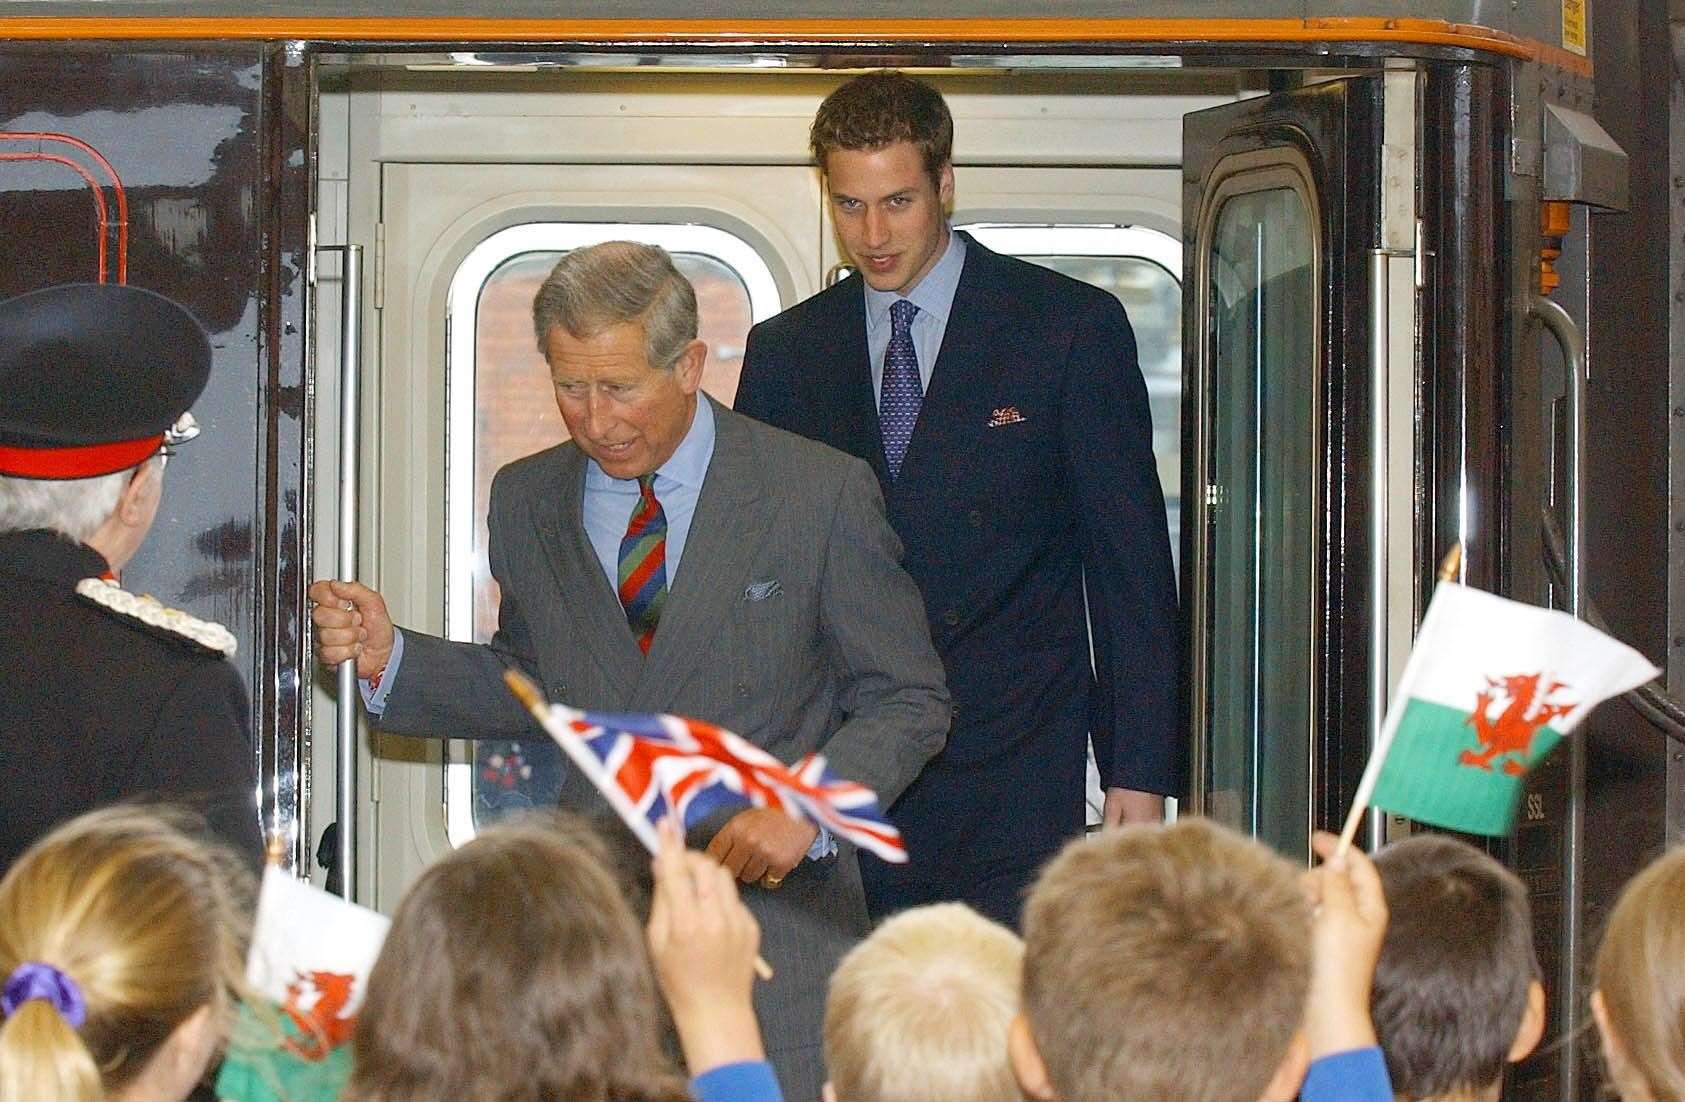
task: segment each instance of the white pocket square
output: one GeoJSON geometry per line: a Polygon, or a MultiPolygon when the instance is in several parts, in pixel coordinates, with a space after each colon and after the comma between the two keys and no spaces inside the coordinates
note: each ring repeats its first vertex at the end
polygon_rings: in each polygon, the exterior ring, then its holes
{"type": "Polygon", "coordinates": [[[782,586],[778,579],[753,583],[746,587],[744,594],[744,601],[762,601],[778,595],[782,592],[782,586]]]}

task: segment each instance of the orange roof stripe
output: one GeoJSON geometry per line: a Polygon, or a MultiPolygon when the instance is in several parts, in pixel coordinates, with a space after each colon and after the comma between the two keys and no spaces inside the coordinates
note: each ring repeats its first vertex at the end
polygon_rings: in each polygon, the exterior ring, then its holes
{"type": "Polygon", "coordinates": [[[1094,18],[681,20],[363,17],[12,17],[0,25],[6,39],[297,40],[438,43],[504,42],[667,45],[729,45],[749,47],[848,45],[859,43],[1050,43],[1392,43],[1466,48],[1543,63],[1584,75],[1592,73],[1590,60],[1563,49],[1482,26],[1428,19],[1345,17],[1298,19],[1094,18]]]}

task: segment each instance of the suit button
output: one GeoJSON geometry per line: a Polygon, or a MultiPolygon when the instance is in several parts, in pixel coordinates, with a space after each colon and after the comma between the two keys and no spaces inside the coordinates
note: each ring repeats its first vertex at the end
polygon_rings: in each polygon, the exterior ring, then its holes
{"type": "Polygon", "coordinates": [[[981,510],[972,509],[967,515],[967,520],[972,527],[981,527],[984,519],[981,510]]]}
{"type": "Polygon", "coordinates": [[[744,682],[737,682],[735,685],[735,692],[737,696],[741,698],[748,697],[750,693],[750,688],[748,684],[744,682]]]}
{"type": "Polygon", "coordinates": [[[960,615],[957,610],[949,609],[942,614],[942,619],[945,624],[951,627],[959,625],[960,619],[960,615]]]}

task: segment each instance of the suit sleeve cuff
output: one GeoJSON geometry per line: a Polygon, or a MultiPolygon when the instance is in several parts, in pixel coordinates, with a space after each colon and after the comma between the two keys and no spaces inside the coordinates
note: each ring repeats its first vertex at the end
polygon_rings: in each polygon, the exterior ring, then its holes
{"type": "Polygon", "coordinates": [[[1300,1096],[1302,1102],[1393,1102],[1394,1097],[1381,1049],[1373,1046],[1334,1054],[1317,1059],[1310,1064],[1300,1096]]]}
{"type": "Polygon", "coordinates": [[[762,1061],[746,1062],[721,1065],[696,1077],[691,1082],[691,1093],[696,1102],[782,1102],[781,1090],[769,1064],[762,1061]]]}
{"type": "Polygon", "coordinates": [[[393,650],[386,666],[379,676],[378,683],[366,678],[360,678],[357,683],[368,715],[379,718],[384,712],[386,701],[398,674],[404,651],[404,636],[401,630],[395,627],[393,650]]]}

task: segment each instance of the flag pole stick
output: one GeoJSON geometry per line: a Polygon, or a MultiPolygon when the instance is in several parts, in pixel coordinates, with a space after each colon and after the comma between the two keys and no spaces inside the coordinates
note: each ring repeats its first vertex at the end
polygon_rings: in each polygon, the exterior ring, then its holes
{"type": "MultiPolygon", "coordinates": [[[[632,832],[654,857],[660,846],[654,827],[637,811],[590,751],[581,745],[577,733],[555,721],[550,706],[537,685],[517,669],[505,669],[504,683],[541,726],[560,746],[579,769],[592,779],[598,789],[632,832]]],[[[764,981],[770,981],[774,974],[772,967],[757,954],[754,963],[755,972],[764,981]]]]}
{"type": "MultiPolygon", "coordinates": [[[[1356,791],[1333,857],[1342,857],[1352,844],[1379,777],[1380,772],[1397,730],[1398,717],[1389,711],[1356,791]]],[[[1456,582],[1461,567],[1462,547],[1460,542],[1453,545],[1441,562],[1437,577],[1440,583],[1456,582]]]]}

